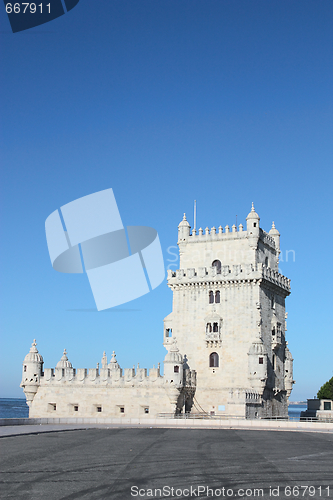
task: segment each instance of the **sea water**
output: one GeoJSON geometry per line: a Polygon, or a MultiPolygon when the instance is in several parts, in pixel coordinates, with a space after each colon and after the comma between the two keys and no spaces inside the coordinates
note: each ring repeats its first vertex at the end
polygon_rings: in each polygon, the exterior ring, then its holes
{"type": "Polygon", "coordinates": [[[29,408],[27,404],[25,399],[0,398],[0,418],[28,418],[29,414],[29,408]]]}

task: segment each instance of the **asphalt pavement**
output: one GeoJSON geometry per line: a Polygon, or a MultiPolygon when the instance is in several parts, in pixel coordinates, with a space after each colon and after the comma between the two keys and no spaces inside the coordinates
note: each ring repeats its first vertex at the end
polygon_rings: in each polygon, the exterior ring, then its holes
{"type": "Polygon", "coordinates": [[[89,428],[75,430],[71,429],[37,433],[38,429],[28,434],[0,437],[1,450],[0,465],[1,474],[0,489],[0,499],[31,500],[122,500],[159,498],[182,499],[194,498],[207,499],[215,498],[316,499],[333,498],[333,434],[322,433],[254,430],[214,429],[121,428],[89,428]]]}

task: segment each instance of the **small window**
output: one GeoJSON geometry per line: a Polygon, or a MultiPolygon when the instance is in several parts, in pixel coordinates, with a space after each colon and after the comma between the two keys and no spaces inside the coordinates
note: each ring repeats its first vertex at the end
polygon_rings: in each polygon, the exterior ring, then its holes
{"type": "Polygon", "coordinates": [[[268,257],[266,257],[265,260],[265,266],[268,267],[268,257]]]}
{"type": "Polygon", "coordinates": [[[259,357],[259,364],[263,364],[263,357],[259,357]]]}
{"type": "Polygon", "coordinates": [[[275,336],[276,331],[275,333],[275,327],[273,327],[272,332],[272,336],[275,336]]]}
{"type": "Polygon", "coordinates": [[[209,359],[209,367],[218,367],[219,365],[219,357],[217,353],[215,352],[214,352],[210,354],[209,359]]]}
{"type": "Polygon", "coordinates": [[[254,222],[253,225],[253,227],[256,227],[256,222],[254,222]]]}
{"type": "Polygon", "coordinates": [[[27,368],[26,364],[25,366],[24,364],[24,372],[26,372],[27,368]]]}
{"type": "Polygon", "coordinates": [[[212,327],[211,323],[208,323],[206,326],[206,331],[207,333],[211,333],[212,331],[212,327]]]}
{"type": "Polygon", "coordinates": [[[216,272],[217,274],[221,274],[221,262],[218,260],[214,260],[212,264],[213,267],[216,267],[216,272]]]}
{"type": "Polygon", "coordinates": [[[275,307],[275,302],[274,295],[272,295],[271,300],[271,308],[274,309],[275,307]]]}
{"type": "Polygon", "coordinates": [[[125,408],[124,407],[120,407],[120,413],[125,413],[125,408]]]}
{"type": "Polygon", "coordinates": [[[220,291],[216,291],[215,296],[215,303],[220,303],[220,291]]]}
{"type": "Polygon", "coordinates": [[[214,295],[213,291],[210,291],[209,294],[209,302],[210,304],[214,303],[214,295]]]}
{"type": "Polygon", "coordinates": [[[171,337],[172,335],[172,330],[173,329],[169,328],[167,329],[166,330],[166,337],[171,337]]]}
{"type": "Polygon", "coordinates": [[[277,369],[276,368],[276,356],[273,354],[272,360],[273,370],[277,369]]]}
{"type": "Polygon", "coordinates": [[[330,412],[331,408],[331,402],[329,401],[324,401],[324,410],[329,410],[330,412]]]}
{"type": "Polygon", "coordinates": [[[147,414],[149,414],[149,407],[145,407],[144,409],[144,413],[147,414]]]}
{"type": "Polygon", "coordinates": [[[179,373],[179,366],[175,365],[177,366],[174,366],[174,373],[179,373]]]}
{"type": "Polygon", "coordinates": [[[213,332],[218,332],[218,323],[216,322],[214,323],[213,324],[213,332]]]}
{"type": "Polygon", "coordinates": [[[74,411],[78,411],[79,408],[78,405],[74,405],[74,411]]]}
{"type": "Polygon", "coordinates": [[[97,412],[102,412],[102,407],[101,406],[97,406],[96,408],[97,412]]]}

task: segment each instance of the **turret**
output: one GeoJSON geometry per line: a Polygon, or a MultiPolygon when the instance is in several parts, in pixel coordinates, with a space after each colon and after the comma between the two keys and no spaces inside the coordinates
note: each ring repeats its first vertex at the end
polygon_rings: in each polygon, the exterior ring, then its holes
{"type": "Polygon", "coordinates": [[[280,234],[278,230],[276,229],[274,221],[272,223],[272,227],[268,234],[272,237],[275,243],[276,248],[277,252],[277,264],[279,263],[280,245],[280,234]]]}
{"type": "Polygon", "coordinates": [[[179,350],[176,344],[176,339],[174,338],[173,344],[169,344],[170,346],[169,350],[165,357],[164,362],[164,377],[166,382],[174,384],[178,386],[181,386],[183,382],[183,358],[179,351],[179,350]]]}
{"type": "Polygon", "coordinates": [[[267,353],[263,343],[261,339],[257,339],[251,346],[248,353],[248,362],[249,378],[251,385],[251,387],[262,394],[266,384],[267,378],[267,353]]]}
{"type": "Polygon", "coordinates": [[[29,407],[34,397],[37,392],[40,382],[40,377],[42,376],[43,358],[39,353],[36,347],[36,340],[34,339],[31,347],[29,353],[25,356],[23,364],[22,381],[20,385],[23,389],[26,396],[27,403],[29,407]]]}
{"type": "Polygon", "coordinates": [[[257,244],[259,239],[259,225],[260,219],[259,215],[255,212],[254,204],[252,202],[252,206],[251,211],[248,215],[246,219],[247,223],[247,232],[250,246],[253,247],[257,248],[257,244]]]}
{"type": "Polygon", "coordinates": [[[119,365],[117,361],[115,351],[113,351],[111,359],[108,365],[108,367],[110,370],[110,376],[117,380],[122,376],[122,370],[119,365]]]}
{"type": "Polygon", "coordinates": [[[284,364],[285,372],[285,389],[287,392],[287,397],[289,398],[291,392],[293,387],[293,385],[295,382],[293,379],[293,360],[291,352],[290,352],[288,347],[286,344],[285,353],[285,366],[284,364]]]}
{"type": "Polygon", "coordinates": [[[67,353],[66,349],[64,349],[63,354],[61,358],[58,362],[55,368],[55,374],[56,380],[59,380],[64,377],[70,380],[73,378],[74,374],[74,370],[72,366],[72,363],[68,360],[67,353]]]}
{"type": "Polygon", "coordinates": [[[180,223],[178,227],[178,243],[184,242],[189,236],[191,227],[186,218],[186,214],[184,213],[183,219],[180,223]]]}
{"type": "Polygon", "coordinates": [[[179,404],[178,405],[181,391],[183,384],[183,358],[176,344],[176,339],[174,338],[173,344],[169,344],[169,350],[164,360],[164,369],[165,389],[172,405],[175,405],[175,412],[179,404]]]}

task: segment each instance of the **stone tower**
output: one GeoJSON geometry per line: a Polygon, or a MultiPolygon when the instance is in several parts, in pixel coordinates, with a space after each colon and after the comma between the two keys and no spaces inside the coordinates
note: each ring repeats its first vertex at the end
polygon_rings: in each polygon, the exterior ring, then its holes
{"type": "Polygon", "coordinates": [[[196,371],[196,392],[192,404],[184,407],[183,411],[221,415],[245,416],[249,418],[272,416],[287,416],[287,402],[293,385],[292,357],[285,340],[285,299],[290,293],[290,280],[279,273],[278,268],[280,248],[280,236],[273,222],[272,228],[268,233],[260,228],[260,219],[252,203],[252,208],[246,219],[246,231],[242,225],[222,228],[192,230],[185,216],[178,226],[178,242],[180,258],[180,270],[168,272],[168,285],[173,292],[173,311],[164,319],[164,344],[167,349],[174,338],[188,368],[196,371]]]}

